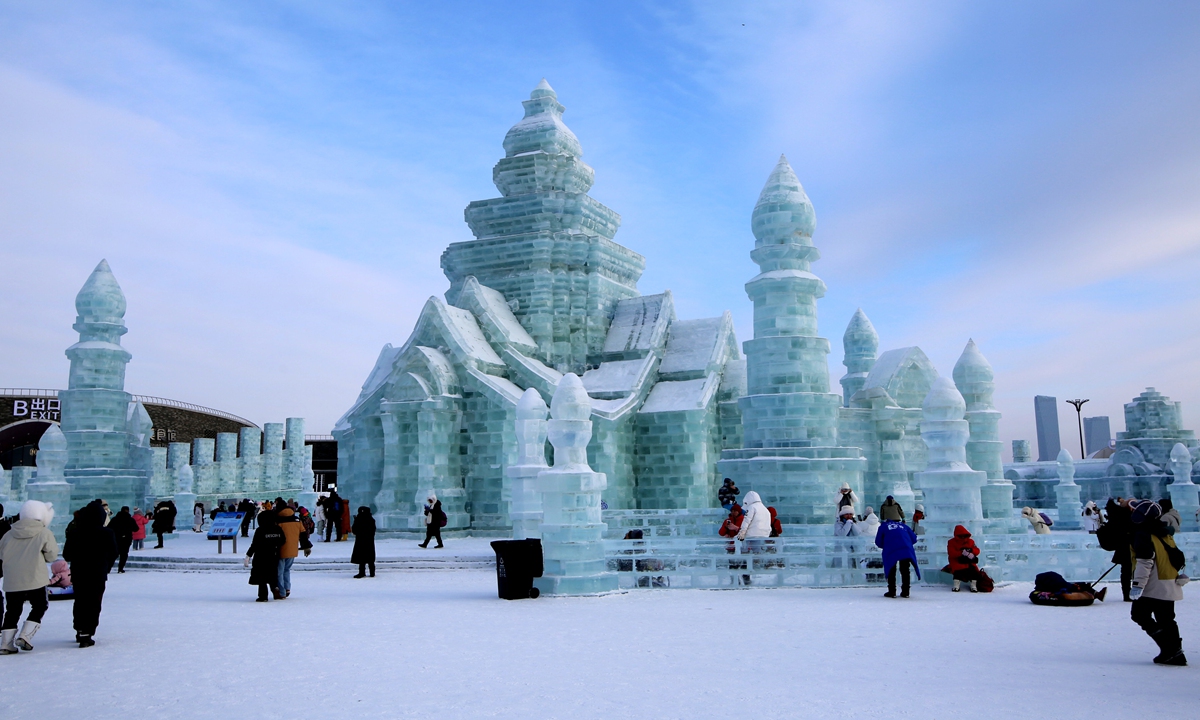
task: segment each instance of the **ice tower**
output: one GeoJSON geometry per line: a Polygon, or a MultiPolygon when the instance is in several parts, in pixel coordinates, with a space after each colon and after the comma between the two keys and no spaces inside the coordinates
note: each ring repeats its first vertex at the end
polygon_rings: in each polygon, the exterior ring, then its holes
{"type": "Polygon", "coordinates": [[[451,284],[445,299],[454,305],[472,275],[481,285],[501,292],[515,316],[537,344],[537,358],[560,371],[581,373],[587,369],[588,357],[602,352],[616,302],[639,295],[635,286],[645,267],[644,257],[612,241],[621,222],[618,213],[586,195],[594,181],[594,170],[581,160],[582,150],[577,138],[561,119],[565,108],[544,78],[523,103],[525,116],[507,132],[503,145],[506,155],[495,166],[492,179],[503,197],[469,203],[464,216],[476,240],[451,244],[442,255],[441,264],[451,284]]]}
{"type": "Polygon", "coordinates": [[[999,439],[999,422],[1002,416],[993,405],[994,383],[994,371],[971,338],[953,369],[954,383],[966,402],[965,418],[969,425],[969,438],[966,448],[967,464],[974,470],[987,473],[987,482],[981,489],[982,508],[988,530],[992,532],[1024,532],[1022,524],[1013,514],[1013,497],[1015,485],[1004,477],[1002,457],[1002,443],[999,439]]]}
{"type": "Polygon", "coordinates": [[[102,259],[76,297],[77,320],[73,327],[79,334],[79,341],[66,350],[70,365],[68,389],[59,393],[61,404],[61,428],[66,438],[68,450],[65,477],[72,485],[72,509],[96,498],[105,498],[111,507],[140,505],[144,500],[148,478],[148,468],[135,450],[149,447],[148,428],[144,428],[145,410],[124,391],[125,369],[132,355],[120,345],[120,339],[127,331],[123,320],[126,310],[126,300],[106,261],[102,259]]]}
{"type": "Polygon", "coordinates": [[[925,471],[916,474],[917,481],[924,493],[927,536],[950,537],[956,525],[964,525],[973,533],[981,533],[983,520],[980,489],[987,479],[986,472],[972,470],[967,463],[967,446],[970,435],[969,421],[963,419],[968,405],[950,378],[940,377],[934,381],[922,407],[921,437],[928,449],[928,462],[925,471]]]}
{"type": "Polygon", "coordinates": [[[851,399],[855,393],[862,389],[877,358],[879,343],[879,337],[874,327],[860,307],[853,316],[843,336],[844,357],[843,362],[847,369],[847,373],[840,381],[843,388],[843,405],[849,408],[851,399]]]}
{"type": "Polygon", "coordinates": [[[738,401],[742,414],[744,449],[723,451],[719,471],[735,480],[743,491],[756,490],[767,504],[775,506],[783,523],[828,526],[832,521],[834,491],[844,481],[862,493],[862,475],[867,463],[858,447],[839,447],[837,440],[838,411],[843,397],[831,392],[827,358],[831,348],[828,340],[817,336],[817,299],[825,295],[825,284],[811,272],[811,263],[821,256],[811,240],[816,221],[813,207],[786,158],[782,156],[765,184],[753,212],[751,226],[757,242],[750,256],[762,271],[744,286],[754,308],[754,338],[743,344],[747,365],[747,394],[738,401]]]}

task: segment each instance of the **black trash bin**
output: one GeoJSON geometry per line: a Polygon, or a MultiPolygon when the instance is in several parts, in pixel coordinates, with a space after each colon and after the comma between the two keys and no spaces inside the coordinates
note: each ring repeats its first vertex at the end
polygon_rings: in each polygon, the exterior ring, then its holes
{"type": "Polygon", "coordinates": [[[497,556],[497,570],[498,596],[502,599],[512,600],[538,597],[539,591],[533,587],[533,579],[543,575],[543,559],[540,539],[526,539],[524,540],[498,540],[490,543],[497,556]]]}

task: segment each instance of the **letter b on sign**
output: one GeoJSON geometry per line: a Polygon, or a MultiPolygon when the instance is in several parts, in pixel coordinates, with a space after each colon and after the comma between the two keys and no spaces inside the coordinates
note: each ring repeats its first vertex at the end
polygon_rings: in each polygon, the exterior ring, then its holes
{"type": "Polygon", "coordinates": [[[13,400],[13,417],[24,417],[28,415],[29,409],[27,400],[13,400]]]}

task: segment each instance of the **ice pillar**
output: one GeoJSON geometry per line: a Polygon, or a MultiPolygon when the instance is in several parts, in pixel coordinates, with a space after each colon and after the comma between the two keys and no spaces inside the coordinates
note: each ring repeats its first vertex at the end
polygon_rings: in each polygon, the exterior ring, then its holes
{"type": "Polygon", "coordinates": [[[238,462],[237,453],[238,437],[237,433],[218,433],[216,440],[216,492],[223,497],[234,494],[238,489],[238,462]]]}
{"type": "Polygon", "coordinates": [[[304,431],[305,423],[303,418],[287,418],[285,422],[286,444],[284,462],[284,477],[281,488],[291,490],[303,488],[305,474],[304,469],[305,454],[304,431]]]}
{"type": "Polygon", "coordinates": [[[35,480],[26,486],[26,499],[42,501],[52,505],[55,513],[50,529],[61,544],[65,539],[65,528],[72,518],[71,498],[72,486],[65,480],[64,473],[68,455],[68,446],[67,441],[59,426],[53,423],[43,434],[39,442],[36,459],[37,473],[35,480]]]}
{"type": "Polygon", "coordinates": [[[1193,532],[1197,530],[1197,512],[1200,508],[1200,487],[1191,480],[1192,468],[1191,454],[1183,443],[1176,443],[1170,452],[1170,468],[1175,480],[1167,488],[1171,497],[1172,504],[1182,518],[1181,532],[1193,532]]]}
{"type": "Polygon", "coordinates": [[[1031,450],[1030,441],[1026,440],[1012,440],[1013,463],[1025,463],[1031,461],[1031,450]]]}
{"type": "Polygon", "coordinates": [[[282,488],[281,484],[284,466],[283,457],[284,425],[280,423],[265,423],[262,458],[262,479],[259,486],[259,493],[276,492],[282,488]]]}
{"type": "Polygon", "coordinates": [[[193,492],[195,480],[192,465],[184,464],[179,466],[176,472],[176,492],[173,499],[178,513],[175,522],[177,528],[184,527],[191,519],[194,506],[197,500],[197,495],[193,492]]]}
{"type": "Polygon", "coordinates": [[[240,493],[244,495],[252,495],[258,492],[261,484],[262,476],[262,432],[258,428],[244,427],[239,430],[239,456],[238,460],[240,483],[240,493]]]}
{"type": "Polygon", "coordinates": [[[932,536],[949,537],[956,525],[963,524],[973,533],[979,533],[983,524],[980,489],[987,480],[986,472],[972,470],[966,461],[966,447],[969,436],[969,424],[964,418],[966,403],[953,382],[944,376],[935,380],[922,406],[921,436],[928,450],[926,471],[917,474],[917,482],[924,492],[927,534],[933,544],[932,536]]]}
{"type": "Polygon", "coordinates": [[[541,497],[537,489],[537,479],[540,473],[548,468],[545,456],[545,446],[547,437],[546,404],[536,389],[528,388],[518,402],[516,410],[516,432],[518,455],[517,464],[506,467],[506,476],[509,481],[511,494],[510,513],[514,539],[539,538],[542,518],[541,497]]]}
{"type": "Polygon", "coordinates": [[[1062,530],[1078,530],[1082,528],[1081,519],[1082,505],[1080,500],[1081,488],[1074,480],[1075,471],[1073,458],[1068,450],[1064,448],[1057,455],[1057,473],[1059,477],[1059,482],[1055,488],[1057,500],[1058,518],[1055,527],[1062,530]]]}
{"type": "Polygon", "coordinates": [[[540,527],[545,567],[544,576],[535,580],[535,585],[544,594],[587,595],[616,591],[618,586],[617,575],[606,571],[602,533],[608,528],[601,520],[601,494],[607,484],[605,475],[591,470],[587,458],[587,446],[592,434],[591,403],[579,377],[569,372],[559,382],[551,403],[551,418],[546,431],[554,450],[554,466],[537,473],[537,488],[541,495],[543,516],[540,527]]]}
{"type": "Polygon", "coordinates": [[[195,483],[194,490],[198,495],[211,495],[217,491],[217,475],[214,463],[215,453],[215,438],[195,438],[193,442],[192,459],[193,471],[195,483]]]}
{"type": "Polygon", "coordinates": [[[851,399],[855,393],[863,388],[869,373],[876,361],[879,344],[879,337],[874,327],[860,307],[853,316],[843,336],[844,362],[848,373],[841,378],[840,383],[843,388],[843,407],[849,407],[851,399]]]}
{"type": "Polygon", "coordinates": [[[986,529],[992,532],[1013,533],[1023,532],[1023,527],[1013,514],[1013,495],[1016,487],[1003,476],[1002,443],[999,438],[999,422],[1002,415],[994,408],[994,371],[974,341],[970,338],[952,373],[955,385],[966,403],[965,419],[968,423],[970,433],[966,448],[966,462],[973,470],[986,472],[987,482],[981,489],[981,500],[986,529]]]}

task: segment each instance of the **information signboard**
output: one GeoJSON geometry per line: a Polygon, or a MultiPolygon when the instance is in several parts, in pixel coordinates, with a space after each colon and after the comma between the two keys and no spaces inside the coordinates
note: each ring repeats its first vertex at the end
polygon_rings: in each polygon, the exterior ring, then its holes
{"type": "Polygon", "coordinates": [[[218,540],[218,554],[222,553],[223,539],[231,539],[233,543],[233,553],[237,552],[236,544],[238,535],[245,512],[227,512],[225,513],[218,513],[211,523],[207,536],[209,540],[218,540]]]}

